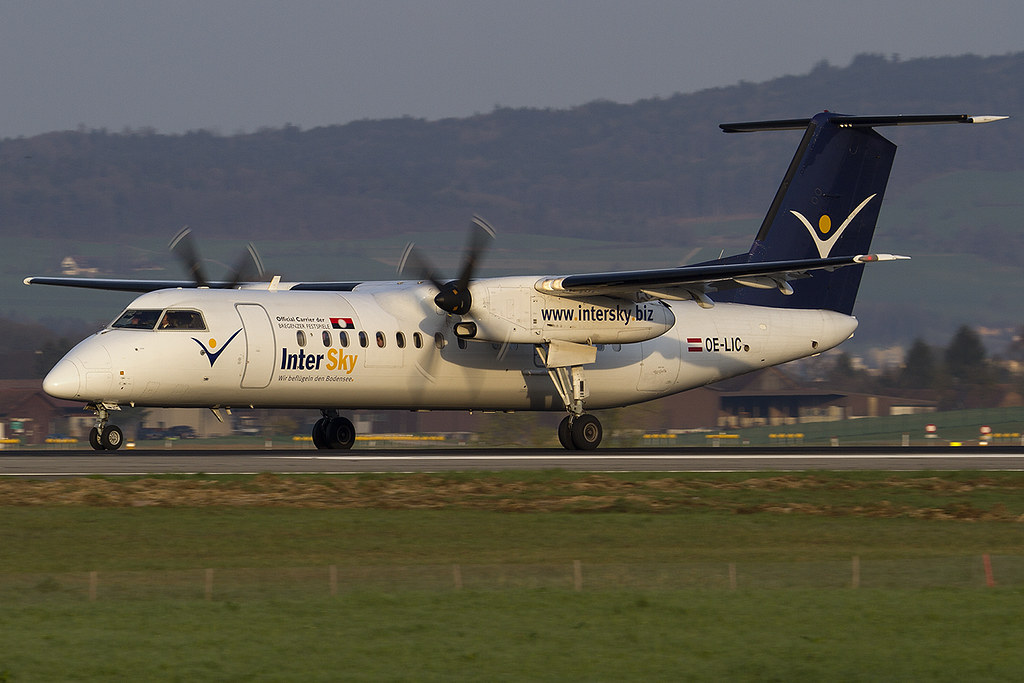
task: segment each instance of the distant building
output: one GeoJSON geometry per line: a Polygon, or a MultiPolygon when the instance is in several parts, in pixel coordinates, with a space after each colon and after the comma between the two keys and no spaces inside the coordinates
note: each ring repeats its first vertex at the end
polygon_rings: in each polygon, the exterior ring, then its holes
{"type": "Polygon", "coordinates": [[[83,276],[95,275],[99,274],[99,269],[92,267],[85,267],[79,266],[76,260],[71,256],[65,256],[61,263],[61,275],[74,277],[83,276]]]}
{"type": "Polygon", "coordinates": [[[876,395],[836,390],[822,383],[805,383],[793,378],[778,368],[772,367],[703,387],[697,388],[639,406],[647,412],[640,427],[660,429],[733,429],[764,426],[779,426],[834,421],[853,418],[916,414],[936,411],[938,402],[928,399],[876,395]]]}
{"type": "Polygon", "coordinates": [[[42,391],[40,380],[2,380],[0,384],[0,439],[18,439],[20,443],[33,445],[45,443],[48,436],[66,434],[68,411],[72,408],[81,411],[81,404],[52,398],[42,391]]]}

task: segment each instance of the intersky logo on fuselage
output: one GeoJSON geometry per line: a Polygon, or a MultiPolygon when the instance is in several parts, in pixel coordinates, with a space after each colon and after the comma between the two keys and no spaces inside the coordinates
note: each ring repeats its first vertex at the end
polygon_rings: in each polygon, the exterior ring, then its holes
{"type": "Polygon", "coordinates": [[[332,372],[342,372],[347,375],[352,374],[358,358],[358,354],[346,354],[344,349],[329,348],[325,354],[306,353],[301,347],[297,352],[292,352],[286,347],[282,349],[280,370],[291,370],[318,371],[322,369],[332,372]]]}
{"type": "Polygon", "coordinates": [[[206,355],[212,367],[222,353],[236,336],[243,330],[240,328],[221,346],[220,350],[215,352],[211,350],[217,346],[216,339],[212,338],[209,341],[209,347],[199,340],[193,337],[192,340],[197,343],[206,355]]]}
{"type": "Polygon", "coordinates": [[[857,215],[877,194],[872,194],[857,206],[834,233],[829,237],[825,238],[831,231],[831,218],[826,214],[819,219],[818,229],[814,228],[806,217],[794,210],[789,211],[798,218],[810,234],[821,258],[827,258],[835,244],[857,215]]]}

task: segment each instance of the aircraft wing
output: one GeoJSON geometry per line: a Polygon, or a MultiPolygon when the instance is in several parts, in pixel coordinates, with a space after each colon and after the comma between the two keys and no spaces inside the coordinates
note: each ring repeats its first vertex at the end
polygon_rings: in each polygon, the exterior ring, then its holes
{"type": "Polygon", "coordinates": [[[908,257],[889,254],[869,254],[815,259],[746,263],[712,262],[674,268],[570,275],[542,280],[537,286],[538,291],[569,298],[596,296],[621,296],[631,298],[693,299],[707,301],[706,292],[742,286],[764,289],[778,289],[784,293],[793,293],[788,281],[809,277],[811,272],[874,262],[910,259],[908,257]]]}
{"type": "MultiPolygon", "coordinates": [[[[95,278],[55,277],[38,276],[25,278],[23,282],[28,285],[37,284],[101,290],[143,293],[162,289],[185,288],[197,288],[196,282],[189,280],[139,280],[95,278]]],[[[223,286],[228,286],[224,283],[210,283],[210,287],[223,286]]]]}
{"type": "MultiPolygon", "coordinates": [[[[166,289],[192,289],[201,288],[194,280],[145,280],[35,276],[26,278],[22,281],[27,285],[38,284],[99,290],[143,293],[166,289]]],[[[316,291],[350,291],[360,282],[299,282],[279,285],[281,289],[316,291]]],[[[226,281],[211,281],[202,288],[220,289],[228,288],[251,289],[255,288],[267,289],[270,283],[266,282],[252,282],[234,283],[226,281]]]]}

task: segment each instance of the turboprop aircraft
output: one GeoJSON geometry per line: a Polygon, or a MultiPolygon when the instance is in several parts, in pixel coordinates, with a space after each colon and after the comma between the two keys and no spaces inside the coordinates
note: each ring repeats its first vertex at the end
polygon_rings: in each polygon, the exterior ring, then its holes
{"type": "Polygon", "coordinates": [[[348,449],[356,439],[353,425],[338,409],[564,411],[557,434],[566,449],[594,449],[602,440],[601,422],[588,411],[639,403],[825,351],[851,337],[858,323],[851,313],[865,264],[908,258],[869,250],[896,147],[873,129],[900,125],[991,122],[1005,117],[956,115],[898,116],[851,116],[824,112],[807,119],[721,124],[726,133],[802,129],[801,142],[748,252],[692,265],[622,272],[475,278],[476,265],[494,232],[484,220],[475,217],[461,273],[450,281],[436,272],[417,248],[406,248],[398,280],[363,282],[269,282],[252,279],[258,257],[237,268],[230,281],[208,282],[187,229],[171,245],[191,270],[191,281],[156,281],[31,277],[26,283],[144,292],[104,329],[77,344],[45,377],[42,388],[53,397],[81,401],[97,415],[89,440],[96,450],[117,450],[124,437],[109,415],[123,406],[211,408],[215,413],[241,407],[317,408],[321,414],[311,433],[317,449],[348,449]]]}

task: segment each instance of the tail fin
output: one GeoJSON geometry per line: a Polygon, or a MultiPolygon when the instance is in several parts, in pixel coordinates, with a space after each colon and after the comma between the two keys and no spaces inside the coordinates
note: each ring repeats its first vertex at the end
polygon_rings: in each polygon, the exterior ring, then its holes
{"type": "MultiPolygon", "coordinates": [[[[987,122],[1001,117],[937,116],[900,116],[874,117],[848,116],[824,112],[810,119],[724,124],[720,126],[725,132],[748,132],[770,130],[805,129],[801,142],[755,239],[748,252],[718,261],[724,263],[747,263],[868,254],[897,146],[872,129],[877,126],[946,123],[987,122]]],[[[830,271],[817,271],[807,280],[797,283],[791,296],[784,296],[777,290],[742,288],[720,293],[715,300],[790,308],[821,308],[851,314],[863,271],[861,264],[830,271]]]]}

